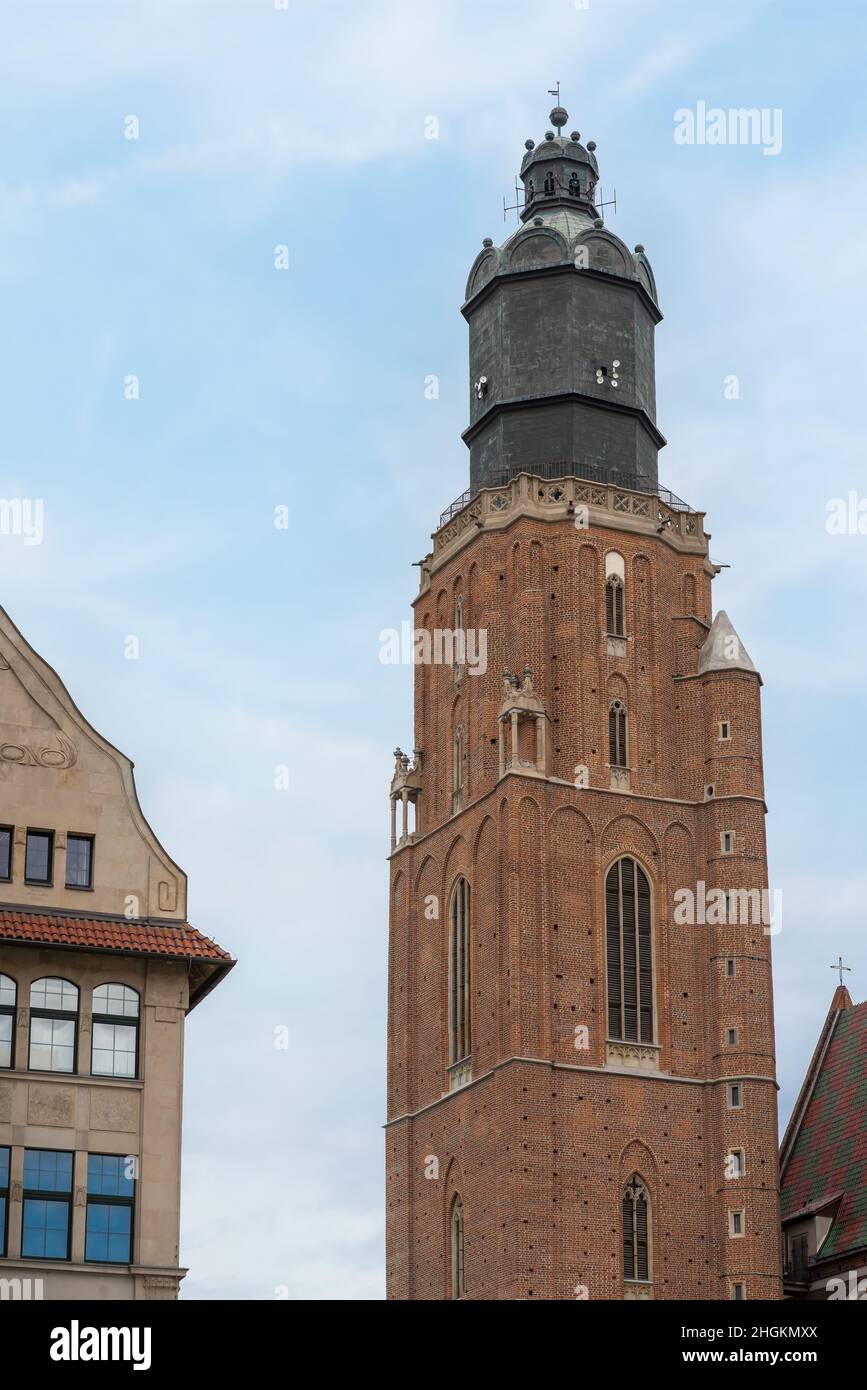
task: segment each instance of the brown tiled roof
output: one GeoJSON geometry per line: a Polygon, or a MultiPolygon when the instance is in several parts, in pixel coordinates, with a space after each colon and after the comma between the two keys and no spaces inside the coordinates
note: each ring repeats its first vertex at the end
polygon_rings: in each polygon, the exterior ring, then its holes
{"type": "Polygon", "coordinates": [[[234,963],[229,953],[189,924],[150,924],[121,917],[90,917],[0,908],[0,940],[6,940],[96,950],[103,950],[217,962],[234,963]]]}

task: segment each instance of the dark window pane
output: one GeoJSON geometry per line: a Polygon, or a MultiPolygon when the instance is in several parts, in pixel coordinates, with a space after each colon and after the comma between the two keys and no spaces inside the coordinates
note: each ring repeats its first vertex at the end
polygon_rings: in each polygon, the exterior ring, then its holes
{"type": "Polygon", "coordinates": [[[82,887],[86,888],[91,886],[91,873],[92,843],[90,838],[69,835],[67,839],[66,866],[66,885],[73,887],[82,887]]]}
{"type": "Polygon", "coordinates": [[[72,1182],[72,1154],[68,1152],[25,1149],[24,1158],[24,1188],[28,1191],[53,1192],[71,1192],[72,1182]]]}
{"type": "Polygon", "coordinates": [[[130,1263],[131,1206],[108,1205],[89,1202],[87,1211],[85,1260],[121,1263],[130,1263]]]}
{"type": "Polygon", "coordinates": [[[134,1184],[132,1173],[133,1164],[131,1159],[125,1156],[103,1155],[88,1155],[88,1194],[93,1195],[116,1196],[133,1198],[134,1184]]]}
{"type": "Polygon", "coordinates": [[[6,1216],[6,1196],[0,1197],[0,1254],[5,1255],[5,1246],[6,1216]]]}
{"type": "Polygon", "coordinates": [[[26,841],[25,878],[30,881],[37,882],[49,882],[51,877],[51,857],[52,837],[50,833],[44,832],[28,832],[26,841]]]}
{"type": "Polygon", "coordinates": [[[0,1189],[7,1189],[9,1184],[10,1152],[9,1147],[0,1148],[0,1189]]]}
{"type": "Polygon", "coordinates": [[[0,828],[0,879],[4,879],[8,880],[11,876],[11,864],[12,832],[11,828],[0,828]]]}
{"type": "Polygon", "coordinates": [[[27,1198],[24,1202],[22,1239],[22,1255],[28,1257],[67,1258],[69,1209],[66,1202],[27,1198]]]}

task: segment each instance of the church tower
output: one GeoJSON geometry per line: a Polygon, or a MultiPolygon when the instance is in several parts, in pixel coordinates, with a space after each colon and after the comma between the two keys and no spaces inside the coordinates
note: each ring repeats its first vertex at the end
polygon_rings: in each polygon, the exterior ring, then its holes
{"type": "Polygon", "coordinates": [[[596,202],[596,145],[562,133],[568,114],[558,106],[542,143],[525,142],[521,226],[499,249],[488,239],[470,269],[463,310],[470,332],[470,488],[440,517],[415,600],[415,752],[397,752],[393,779],[388,1023],[387,1222],[388,1297],[395,1299],[760,1299],[781,1297],[774,1040],[758,673],[724,612],[711,621],[711,565],[703,515],[658,485],[657,454],[665,442],[655,420],[654,332],[662,317],[650,261],[606,229],[596,202]]]}

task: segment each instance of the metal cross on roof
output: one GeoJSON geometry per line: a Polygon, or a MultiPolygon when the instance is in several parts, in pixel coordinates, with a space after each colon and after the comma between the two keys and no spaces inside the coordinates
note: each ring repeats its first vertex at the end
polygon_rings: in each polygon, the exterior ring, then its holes
{"type": "Polygon", "coordinates": [[[840,985],[843,986],[843,972],[847,971],[851,972],[851,967],[843,965],[842,956],[838,956],[838,962],[830,967],[829,968],[836,970],[839,972],[840,985]]]}

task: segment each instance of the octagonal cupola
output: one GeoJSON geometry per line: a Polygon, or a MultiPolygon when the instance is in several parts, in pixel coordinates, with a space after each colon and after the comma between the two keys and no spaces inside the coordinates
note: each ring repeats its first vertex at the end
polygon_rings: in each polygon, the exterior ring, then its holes
{"type": "Polygon", "coordinates": [[[595,192],[599,177],[594,141],[590,141],[586,147],[580,143],[580,133],[574,130],[567,138],[562,135],[562,128],[568,121],[568,112],[558,105],[550,112],[550,120],[557,130],[548,130],[543,141],[537,145],[531,138],[525,142],[526,153],[522,161],[520,175],[524,188],[524,206],[519,215],[523,221],[538,214],[543,208],[566,205],[581,208],[594,218],[597,214],[595,192]]]}

